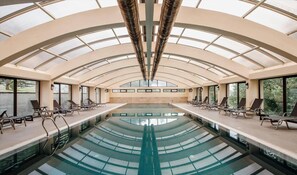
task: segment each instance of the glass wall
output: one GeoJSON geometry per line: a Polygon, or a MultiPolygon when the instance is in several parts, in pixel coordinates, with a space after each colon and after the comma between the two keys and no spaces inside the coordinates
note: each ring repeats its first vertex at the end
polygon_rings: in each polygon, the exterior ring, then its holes
{"type": "Polygon", "coordinates": [[[87,99],[89,98],[89,87],[83,86],[81,88],[81,103],[84,104],[82,103],[87,103],[87,99]]]}
{"type": "Polygon", "coordinates": [[[27,80],[17,79],[17,115],[21,115],[21,116],[33,114],[34,110],[33,111],[32,106],[30,100],[38,100],[39,102],[39,82],[37,81],[27,80]]]}
{"type": "Polygon", "coordinates": [[[0,78],[0,113],[1,113],[5,110],[7,110],[7,114],[10,116],[21,115],[19,116],[25,115],[29,115],[33,113],[32,104],[31,106],[30,100],[39,100],[39,81],[28,80],[9,78],[0,78]]]}
{"type": "Polygon", "coordinates": [[[228,101],[228,105],[231,107],[237,107],[241,98],[245,98],[246,96],[246,87],[245,82],[239,82],[241,83],[237,83],[227,84],[227,91],[228,101]]]}
{"type": "Polygon", "coordinates": [[[260,84],[261,90],[261,98],[265,99],[264,100],[264,108],[265,112],[272,113],[278,113],[283,112],[283,96],[284,98],[283,89],[283,78],[273,78],[275,79],[271,79],[261,80],[260,84]]]}
{"type": "Polygon", "coordinates": [[[0,114],[5,110],[7,110],[8,115],[13,115],[14,111],[14,79],[4,78],[0,78],[0,110],[0,114]]]}
{"type": "Polygon", "coordinates": [[[238,94],[237,83],[231,83],[233,84],[228,84],[227,87],[228,104],[231,107],[237,107],[238,105],[238,94]]]}
{"type": "Polygon", "coordinates": [[[286,79],[286,110],[288,113],[292,112],[293,108],[294,108],[295,104],[297,101],[297,77],[291,77],[286,79]]]}
{"type": "Polygon", "coordinates": [[[217,103],[218,97],[218,91],[219,87],[216,85],[214,86],[209,86],[208,92],[209,102],[211,104],[217,103]]]}
{"type": "Polygon", "coordinates": [[[70,85],[64,84],[60,84],[56,83],[55,85],[54,83],[54,100],[56,100],[59,104],[61,107],[65,108],[69,108],[69,105],[68,100],[71,100],[72,98],[72,86],[70,85]]]}

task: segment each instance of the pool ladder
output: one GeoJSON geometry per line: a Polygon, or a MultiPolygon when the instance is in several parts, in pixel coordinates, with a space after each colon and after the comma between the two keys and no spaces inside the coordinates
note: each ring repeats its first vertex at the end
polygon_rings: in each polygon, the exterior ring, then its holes
{"type": "Polygon", "coordinates": [[[58,114],[53,117],[47,117],[43,118],[42,125],[46,133],[47,140],[46,141],[43,147],[43,151],[45,152],[49,152],[45,150],[49,142],[50,138],[50,136],[46,127],[45,126],[45,121],[47,120],[51,120],[54,125],[58,131],[58,134],[56,138],[54,138],[54,142],[53,143],[50,147],[49,157],[50,156],[52,156],[57,150],[62,148],[68,143],[70,136],[70,128],[67,122],[63,116],[62,114],[58,114]],[[65,133],[61,133],[61,130],[56,123],[56,119],[58,118],[62,118],[65,123],[67,127],[67,132],[65,133]]]}

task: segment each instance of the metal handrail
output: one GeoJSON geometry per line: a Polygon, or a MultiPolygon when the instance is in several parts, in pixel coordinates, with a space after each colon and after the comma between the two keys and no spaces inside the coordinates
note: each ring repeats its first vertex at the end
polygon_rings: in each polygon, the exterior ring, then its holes
{"type": "MultiPolygon", "coordinates": [[[[52,117],[45,117],[44,119],[43,117],[42,126],[44,129],[46,133],[47,137],[47,139],[43,147],[43,150],[45,150],[45,148],[48,143],[49,139],[49,135],[48,131],[45,126],[44,124],[46,120],[51,120],[58,131],[58,137],[56,141],[55,142],[55,143],[60,141],[61,134],[60,130],[55,121],[52,117]]],[[[55,147],[50,154],[51,157],[56,151],[58,147],[55,147]]]]}

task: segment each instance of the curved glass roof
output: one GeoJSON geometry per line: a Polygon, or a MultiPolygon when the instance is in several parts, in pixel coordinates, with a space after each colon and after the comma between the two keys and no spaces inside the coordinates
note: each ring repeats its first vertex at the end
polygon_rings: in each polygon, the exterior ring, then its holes
{"type": "MultiPolygon", "coordinates": [[[[168,43],[175,45],[181,45],[212,53],[225,59],[231,60],[245,67],[250,70],[260,70],[276,66],[280,66],[292,62],[291,60],[260,46],[248,42],[238,38],[233,38],[222,33],[214,33],[204,30],[199,30],[188,27],[174,26],[169,37],[168,43]]],[[[48,73],[56,66],[92,52],[98,50],[108,47],[119,45],[132,44],[126,27],[114,27],[77,35],[73,35],[66,39],[51,43],[32,52],[24,55],[9,63],[14,65],[48,73]]],[[[5,42],[7,39],[16,35],[22,35],[22,32],[46,23],[80,13],[94,10],[102,8],[107,8],[117,6],[117,0],[87,0],[83,1],[75,0],[69,1],[55,0],[41,2],[13,4],[13,5],[0,6],[0,42],[5,42]]],[[[212,11],[226,14],[246,19],[247,21],[251,21],[282,33],[296,40],[297,40],[297,1],[293,0],[225,0],[224,2],[220,0],[183,0],[182,8],[193,8],[212,11]]],[[[179,61],[202,68],[222,78],[236,75],[232,71],[207,62],[200,58],[192,58],[172,53],[167,53],[165,48],[163,57],[169,60],[179,61]]],[[[65,74],[66,77],[79,78],[87,73],[106,65],[112,65],[117,62],[126,60],[135,59],[134,51],[132,49],[130,54],[122,55],[110,58],[108,57],[77,68],[65,74]]],[[[154,26],[153,41],[156,41],[156,37],[158,29],[158,25],[154,26]]],[[[143,38],[146,36],[142,26],[141,26],[143,38]]],[[[95,77],[90,77],[90,81],[94,80],[100,76],[95,77]]],[[[158,0],[157,3],[161,4],[163,0],[158,0]]],[[[203,79],[207,79],[202,75],[198,75],[203,79]]]]}

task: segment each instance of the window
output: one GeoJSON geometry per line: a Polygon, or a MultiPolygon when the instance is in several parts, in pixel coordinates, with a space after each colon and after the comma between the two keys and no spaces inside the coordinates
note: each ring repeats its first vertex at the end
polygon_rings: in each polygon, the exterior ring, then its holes
{"type": "Polygon", "coordinates": [[[37,81],[27,80],[17,79],[17,114],[22,116],[26,115],[30,115],[33,114],[34,110],[33,112],[32,106],[30,100],[39,100],[39,82],[37,81]]]}
{"type": "Polygon", "coordinates": [[[218,96],[218,86],[216,85],[214,86],[209,86],[208,92],[209,102],[211,104],[212,104],[216,103],[218,99],[217,100],[218,96]]]}
{"type": "Polygon", "coordinates": [[[227,92],[228,98],[228,105],[231,107],[237,107],[238,105],[238,97],[237,93],[238,95],[237,83],[231,83],[233,84],[228,84],[227,92]]]}
{"type": "Polygon", "coordinates": [[[159,89],[137,89],[137,92],[140,93],[153,93],[151,92],[158,93],[162,91],[159,89]]]}
{"type": "Polygon", "coordinates": [[[120,86],[121,87],[176,87],[178,86],[174,84],[169,82],[158,80],[152,80],[154,81],[148,80],[147,81],[141,80],[137,80],[135,81],[131,81],[133,82],[126,83],[120,86]]]}
{"type": "Polygon", "coordinates": [[[113,89],[112,92],[115,93],[135,93],[135,89],[113,89]]]}
{"type": "Polygon", "coordinates": [[[7,113],[9,116],[16,115],[28,115],[33,113],[32,107],[30,101],[31,100],[39,100],[39,81],[28,80],[9,78],[0,78],[0,113],[7,109],[7,113]]]}
{"type": "Polygon", "coordinates": [[[293,107],[294,109],[295,104],[297,101],[297,77],[291,77],[286,79],[286,111],[290,113],[291,111],[292,113],[293,107]]]}
{"type": "Polygon", "coordinates": [[[54,100],[56,100],[59,104],[61,106],[64,108],[69,108],[69,105],[67,101],[72,99],[72,87],[71,85],[55,83],[54,86],[54,100]]]}
{"type": "Polygon", "coordinates": [[[202,87],[198,87],[196,90],[196,93],[198,101],[200,101],[201,103],[202,99],[202,94],[203,88],[202,87]]]}
{"type": "Polygon", "coordinates": [[[86,100],[87,102],[87,100],[89,97],[89,87],[83,86],[81,88],[81,101],[82,105],[86,100]]]}
{"type": "Polygon", "coordinates": [[[96,88],[95,91],[96,99],[96,103],[101,103],[101,89],[100,88],[96,88]]]}
{"type": "Polygon", "coordinates": [[[1,114],[4,110],[7,110],[8,115],[13,115],[14,113],[14,79],[2,78],[0,78],[0,110],[1,114]]]}
{"type": "Polygon", "coordinates": [[[283,112],[283,96],[284,98],[283,89],[283,78],[273,78],[275,79],[271,79],[261,80],[260,84],[261,90],[261,98],[265,99],[264,100],[264,108],[265,112],[272,113],[278,113],[283,112]]]}
{"type": "Polygon", "coordinates": [[[246,96],[246,87],[245,82],[239,82],[241,83],[236,83],[228,84],[227,87],[228,104],[231,107],[237,107],[241,98],[245,98],[246,96]]]}
{"type": "Polygon", "coordinates": [[[178,92],[179,93],[184,93],[185,91],[185,89],[163,89],[163,92],[169,93],[167,92],[176,93],[178,92]]]}

